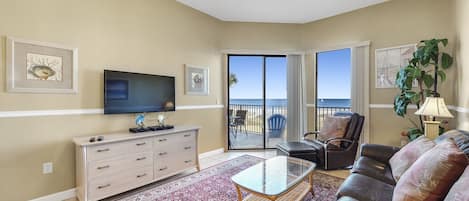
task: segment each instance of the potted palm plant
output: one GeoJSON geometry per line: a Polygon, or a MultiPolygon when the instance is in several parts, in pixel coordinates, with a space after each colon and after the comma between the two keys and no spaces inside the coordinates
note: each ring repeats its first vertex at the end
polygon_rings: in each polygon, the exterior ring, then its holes
{"type": "MultiPolygon", "coordinates": [[[[442,82],[446,80],[446,75],[445,71],[453,65],[453,58],[447,53],[439,51],[441,47],[445,47],[448,43],[448,39],[431,39],[429,40],[423,40],[418,43],[417,49],[413,54],[413,58],[409,60],[409,62],[407,66],[399,71],[396,76],[396,84],[400,91],[394,98],[394,112],[399,116],[407,119],[412,123],[413,127],[405,131],[410,140],[415,139],[424,133],[424,126],[423,122],[425,117],[419,116],[417,121],[414,120],[408,117],[407,109],[410,104],[415,104],[418,110],[424,102],[426,97],[433,96],[439,97],[438,88],[438,80],[442,82]],[[417,83],[417,88],[413,87],[414,83],[417,83]]],[[[440,131],[444,128],[440,126],[440,131]]]]}

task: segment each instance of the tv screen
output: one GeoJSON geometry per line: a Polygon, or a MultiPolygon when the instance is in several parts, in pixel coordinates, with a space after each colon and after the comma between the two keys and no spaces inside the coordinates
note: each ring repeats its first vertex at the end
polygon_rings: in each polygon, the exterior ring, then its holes
{"type": "Polygon", "coordinates": [[[170,76],[155,75],[106,70],[104,72],[104,114],[112,114],[135,113],[152,112],[175,111],[175,78],[170,76]]]}

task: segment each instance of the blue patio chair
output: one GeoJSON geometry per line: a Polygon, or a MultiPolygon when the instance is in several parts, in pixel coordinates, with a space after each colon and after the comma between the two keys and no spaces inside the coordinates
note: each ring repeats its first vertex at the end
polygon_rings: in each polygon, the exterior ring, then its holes
{"type": "Polygon", "coordinates": [[[282,137],[282,135],[285,129],[286,124],[286,120],[285,116],[279,114],[275,114],[268,118],[268,128],[269,138],[278,138],[282,137]]]}

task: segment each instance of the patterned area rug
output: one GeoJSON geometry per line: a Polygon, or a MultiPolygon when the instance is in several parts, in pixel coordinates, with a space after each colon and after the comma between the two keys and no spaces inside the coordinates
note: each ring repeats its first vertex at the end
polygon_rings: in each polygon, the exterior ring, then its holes
{"type": "MultiPolygon", "coordinates": [[[[139,192],[131,192],[111,200],[132,201],[237,201],[237,194],[230,178],[237,173],[245,169],[258,163],[264,159],[248,155],[244,155],[234,159],[224,162],[176,180],[156,187],[152,186],[144,187],[144,190],[136,190],[139,192]]],[[[310,193],[305,199],[305,201],[323,201],[336,200],[335,194],[343,179],[327,175],[319,172],[315,172],[313,177],[314,181],[314,191],[316,195],[314,199],[310,193]]],[[[243,197],[248,194],[243,191],[243,197]]]]}

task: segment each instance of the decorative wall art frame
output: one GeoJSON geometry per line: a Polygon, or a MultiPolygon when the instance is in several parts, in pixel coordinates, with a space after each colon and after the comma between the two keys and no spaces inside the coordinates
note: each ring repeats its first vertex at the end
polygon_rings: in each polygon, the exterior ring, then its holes
{"type": "MultiPolygon", "coordinates": [[[[417,48],[415,44],[410,44],[401,46],[385,48],[375,50],[375,72],[376,88],[396,88],[395,82],[396,76],[400,69],[406,67],[409,61],[412,57],[417,48]]],[[[413,84],[416,86],[417,82],[413,84]]]]}
{"type": "Polygon", "coordinates": [[[198,67],[190,65],[185,65],[185,93],[188,95],[208,95],[209,93],[209,72],[208,68],[198,67]]]}
{"type": "Polygon", "coordinates": [[[71,48],[56,44],[7,37],[6,58],[6,72],[7,92],[30,93],[77,93],[78,89],[78,52],[77,48],[71,48]]]}

